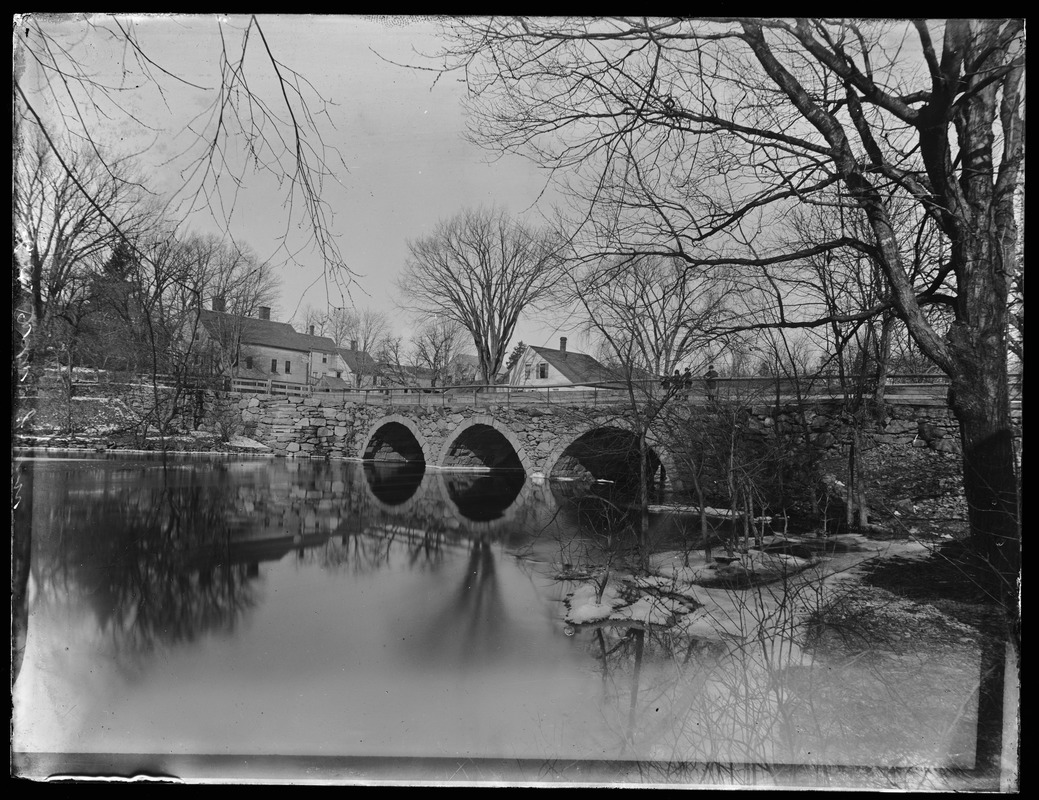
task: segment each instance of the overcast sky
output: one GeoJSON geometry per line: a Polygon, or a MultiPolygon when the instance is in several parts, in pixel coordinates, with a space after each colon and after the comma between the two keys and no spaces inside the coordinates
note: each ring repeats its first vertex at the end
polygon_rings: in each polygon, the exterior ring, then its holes
{"type": "MultiPolygon", "coordinates": [[[[397,67],[387,61],[429,65],[415,51],[430,53],[438,48],[433,21],[412,17],[260,15],[260,23],[274,57],[306,78],[329,104],[317,122],[327,145],[340,151],[343,164],[331,153],[328,159],[342,185],[326,182],[323,193],[335,215],[333,230],[345,261],[359,277],[351,297],[358,306],[370,306],[389,313],[398,334],[407,335],[409,322],[398,307],[394,279],[406,261],[406,241],[428,234],[439,220],[470,206],[497,204],[533,225],[550,212],[555,196],[534,164],[515,156],[498,159],[464,140],[465,121],[460,103],[462,84],[451,75],[434,83],[434,74],[397,67]]],[[[215,17],[165,16],[125,16],[147,56],[158,67],[182,80],[163,79],[164,92],[124,70],[124,43],[79,19],[50,18],[44,27],[88,68],[92,78],[119,85],[118,106],[133,118],[110,111],[91,122],[103,140],[140,155],[151,187],[168,193],[182,186],[185,161],[173,158],[194,138],[184,127],[212,102],[219,82],[220,26],[215,17]]],[[[233,235],[279,265],[286,257],[280,238],[292,221],[284,205],[285,193],[269,178],[247,176],[230,218],[233,235]]],[[[318,253],[303,251],[297,256],[303,266],[284,266],[278,318],[302,323],[302,308],[341,304],[336,289],[323,280],[318,253]]],[[[531,344],[557,344],[559,335],[568,335],[576,345],[582,340],[571,323],[529,318],[522,322],[515,338],[531,344]]],[[[271,65],[263,62],[261,43],[253,40],[248,76],[252,90],[273,105],[278,101],[271,65]]],[[[49,92],[29,58],[23,84],[40,105],[70,109],[63,94],[49,92]]],[[[229,17],[223,28],[229,54],[235,55],[247,17],[229,17]]],[[[195,216],[193,229],[216,229],[213,221],[195,216]]],[[[299,247],[305,238],[290,229],[289,248],[299,247]]],[[[320,109],[312,96],[311,111],[320,109]]]]}

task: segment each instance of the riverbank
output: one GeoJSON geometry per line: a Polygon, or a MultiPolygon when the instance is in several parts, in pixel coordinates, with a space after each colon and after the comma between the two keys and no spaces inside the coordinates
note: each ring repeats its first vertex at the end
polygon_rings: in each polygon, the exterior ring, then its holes
{"type": "Polygon", "coordinates": [[[216,434],[200,430],[161,437],[153,434],[143,439],[124,430],[114,428],[97,430],[78,434],[67,434],[58,432],[15,435],[13,444],[16,450],[56,452],[66,451],[76,453],[166,452],[170,454],[201,453],[233,454],[237,453],[270,454],[270,448],[258,441],[237,434],[226,439],[216,434]]]}
{"type": "MultiPolygon", "coordinates": [[[[752,739],[760,728],[786,727],[787,756],[806,765],[839,753],[846,764],[872,758],[876,764],[904,764],[918,771],[916,789],[949,791],[965,788],[970,775],[1014,783],[1019,723],[1019,668],[1007,639],[1004,613],[994,598],[983,566],[962,542],[949,538],[926,541],[916,538],[870,540],[867,536],[847,536],[840,547],[823,551],[823,540],[816,542],[817,555],[805,558],[771,555],[755,548],[717,564],[706,561],[701,553],[662,552],[652,555],[648,570],[593,570],[566,598],[567,635],[591,637],[587,646],[615,681],[638,680],[652,659],[680,665],[697,664],[682,680],[681,699],[719,730],[752,739]]],[[[875,788],[894,788],[891,774],[879,768],[875,788]]],[[[683,745],[696,747],[704,730],[696,728],[683,745]]],[[[803,548],[805,538],[783,543],[803,548]]]]}

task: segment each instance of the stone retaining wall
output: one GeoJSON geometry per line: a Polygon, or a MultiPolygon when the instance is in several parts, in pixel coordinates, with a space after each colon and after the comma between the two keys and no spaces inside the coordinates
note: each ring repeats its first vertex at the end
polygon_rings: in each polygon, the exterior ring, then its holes
{"type": "MultiPolygon", "coordinates": [[[[863,446],[882,445],[921,448],[927,448],[942,453],[957,454],[961,452],[958,423],[951,411],[944,405],[922,404],[888,404],[882,420],[866,419],[863,428],[863,446]]],[[[786,433],[803,433],[806,423],[811,443],[822,450],[832,450],[846,446],[851,442],[854,419],[836,401],[812,403],[803,409],[793,405],[782,406],[777,414],[775,407],[755,406],[750,408],[746,424],[751,431],[765,435],[778,431],[786,433]]],[[[1014,415],[1015,435],[1020,437],[1021,412],[1019,408],[1014,415]]]]}

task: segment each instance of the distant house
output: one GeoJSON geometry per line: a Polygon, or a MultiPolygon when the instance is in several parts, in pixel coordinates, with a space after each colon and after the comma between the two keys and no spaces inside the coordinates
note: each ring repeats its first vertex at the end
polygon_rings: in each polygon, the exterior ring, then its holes
{"type": "Polygon", "coordinates": [[[351,388],[361,388],[374,386],[379,372],[378,364],[367,352],[357,349],[357,341],[352,339],[350,348],[337,348],[336,352],[338,369],[336,375],[346,381],[351,388]]]}
{"type": "Polygon", "coordinates": [[[509,373],[508,384],[517,387],[555,386],[562,390],[581,389],[588,384],[620,384],[624,379],[616,369],[606,366],[590,355],[568,350],[566,337],[561,337],[559,349],[529,345],[523,351],[509,373]]]}
{"type": "Polygon", "coordinates": [[[271,321],[269,307],[260,307],[257,318],[226,313],[221,298],[214,298],[212,310],[199,310],[198,325],[194,332],[197,342],[195,349],[201,362],[206,361],[214,372],[237,378],[309,385],[334,368],[337,347],[331,338],[297,332],[289,323],[271,321]]]}
{"type": "Polygon", "coordinates": [[[460,353],[452,357],[447,369],[449,381],[456,385],[472,385],[480,382],[479,358],[474,354],[460,353]]]}

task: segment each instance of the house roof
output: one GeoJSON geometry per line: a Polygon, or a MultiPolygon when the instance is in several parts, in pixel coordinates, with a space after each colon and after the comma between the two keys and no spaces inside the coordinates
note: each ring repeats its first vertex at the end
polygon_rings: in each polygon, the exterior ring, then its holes
{"type": "Polygon", "coordinates": [[[328,337],[312,336],[296,332],[290,324],[203,309],[200,313],[199,321],[211,336],[217,338],[234,330],[234,326],[239,326],[241,344],[250,344],[306,352],[314,351],[327,352],[335,352],[336,348],[334,341],[328,337]]]}
{"type": "Polygon", "coordinates": [[[338,390],[351,389],[351,385],[344,380],[333,376],[325,375],[318,380],[315,385],[315,389],[319,390],[323,389],[338,390]]]}
{"type": "Polygon", "coordinates": [[[352,372],[357,373],[363,372],[368,373],[373,373],[376,367],[376,362],[367,352],[358,350],[342,348],[337,348],[336,352],[342,359],[352,372]]]}
{"type": "MultiPolygon", "coordinates": [[[[590,355],[572,351],[562,351],[556,348],[535,346],[529,348],[551,365],[570,382],[576,384],[626,380],[626,375],[620,370],[606,366],[590,355]]],[[[650,374],[634,368],[631,376],[636,379],[653,378],[650,374]]]]}

